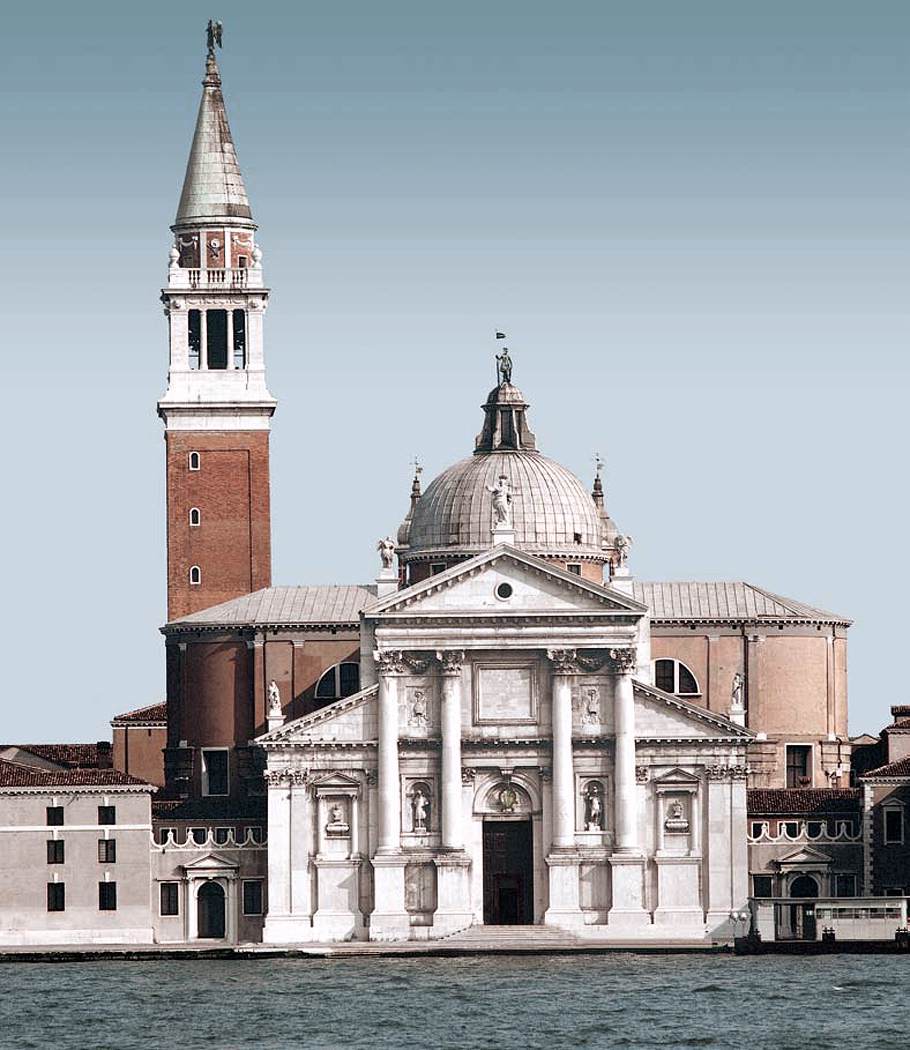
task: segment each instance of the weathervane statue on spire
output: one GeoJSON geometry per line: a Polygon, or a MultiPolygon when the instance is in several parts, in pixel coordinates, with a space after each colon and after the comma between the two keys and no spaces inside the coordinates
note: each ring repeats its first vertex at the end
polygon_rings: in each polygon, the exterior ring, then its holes
{"type": "Polygon", "coordinates": [[[208,53],[210,57],[214,57],[215,46],[222,47],[222,40],[223,26],[221,22],[209,19],[207,30],[207,43],[208,53]]]}

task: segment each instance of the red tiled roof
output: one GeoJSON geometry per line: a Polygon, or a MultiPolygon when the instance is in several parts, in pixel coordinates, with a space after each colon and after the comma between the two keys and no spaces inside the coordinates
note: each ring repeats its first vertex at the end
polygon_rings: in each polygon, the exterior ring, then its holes
{"type": "Polygon", "coordinates": [[[888,764],[884,765],[863,774],[862,778],[879,777],[910,777],[910,757],[888,764]]]}
{"type": "Polygon", "coordinates": [[[111,764],[111,746],[102,742],[102,747],[98,743],[76,744],[0,744],[0,753],[9,748],[15,748],[29,753],[41,759],[69,769],[100,769],[109,768],[111,764]]]}
{"type": "Polygon", "coordinates": [[[158,722],[165,724],[167,720],[167,702],[160,702],[114,716],[111,723],[130,722],[144,723],[153,722],[158,722]]]}
{"type": "Polygon", "coordinates": [[[0,759],[0,788],[9,787],[45,787],[142,785],[148,782],[114,769],[75,769],[45,770],[0,759]]]}
{"type": "Polygon", "coordinates": [[[787,816],[797,814],[831,814],[857,811],[859,807],[860,795],[859,789],[752,789],[747,791],[747,810],[750,815],[776,815],[787,816]]]}

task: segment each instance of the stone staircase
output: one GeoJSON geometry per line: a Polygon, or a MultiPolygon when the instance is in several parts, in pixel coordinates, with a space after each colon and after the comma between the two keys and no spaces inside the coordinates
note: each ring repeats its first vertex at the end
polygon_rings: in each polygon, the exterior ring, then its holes
{"type": "Polygon", "coordinates": [[[467,929],[453,934],[434,943],[441,947],[474,951],[540,951],[565,949],[582,943],[579,938],[569,932],[542,925],[475,925],[467,929]]]}

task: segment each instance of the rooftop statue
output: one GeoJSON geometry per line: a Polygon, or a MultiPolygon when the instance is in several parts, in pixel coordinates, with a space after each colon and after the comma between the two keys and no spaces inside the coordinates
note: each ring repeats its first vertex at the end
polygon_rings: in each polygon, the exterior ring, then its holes
{"type": "Polygon", "coordinates": [[[377,549],[380,555],[382,567],[385,570],[393,568],[393,563],[395,551],[395,541],[388,537],[378,540],[377,549]]]}
{"type": "Polygon", "coordinates": [[[511,384],[513,364],[507,348],[505,346],[501,354],[496,355],[497,371],[500,385],[507,384],[511,384]]]}
{"type": "Polygon", "coordinates": [[[214,57],[214,51],[216,44],[220,49],[222,46],[222,41],[223,25],[220,21],[209,20],[207,28],[207,48],[210,55],[214,57]]]}
{"type": "Polygon", "coordinates": [[[512,493],[511,484],[506,475],[502,473],[499,477],[496,486],[487,486],[487,491],[493,494],[493,521],[494,527],[510,528],[512,524],[512,493]]]}

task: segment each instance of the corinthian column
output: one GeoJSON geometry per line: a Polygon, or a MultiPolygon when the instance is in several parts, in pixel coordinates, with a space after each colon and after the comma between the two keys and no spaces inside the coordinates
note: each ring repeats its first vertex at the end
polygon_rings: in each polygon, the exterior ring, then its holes
{"type": "Polygon", "coordinates": [[[575,650],[552,650],[547,653],[552,665],[552,779],[553,835],[552,844],[554,849],[574,848],[575,843],[575,795],[572,741],[572,726],[571,677],[576,671],[575,650]]]}
{"type": "Polygon", "coordinates": [[[401,806],[398,743],[399,736],[398,713],[398,676],[405,670],[400,651],[380,651],[375,654],[379,675],[378,780],[378,798],[379,804],[377,853],[394,853],[400,851],[401,806]]]}
{"type": "Polygon", "coordinates": [[[636,663],[636,652],[634,648],[611,649],[609,654],[616,676],[614,696],[615,754],[614,776],[615,780],[615,852],[634,854],[639,851],[636,777],[635,768],[635,728],[633,682],[632,676],[636,663]]]}
{"type": "Polygon", "coordinates": [[[455,650],[436,653],[441,666],[442,803],[442,847],[459,851],[464,847],[461,754],[461,672],[465,652],[455,650]]]}

